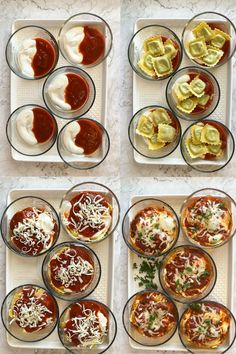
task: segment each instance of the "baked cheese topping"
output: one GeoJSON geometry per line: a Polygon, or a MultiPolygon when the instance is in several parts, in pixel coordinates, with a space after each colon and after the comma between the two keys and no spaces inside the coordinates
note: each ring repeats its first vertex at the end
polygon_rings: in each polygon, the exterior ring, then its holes
{"type": "Polygon", "coordinates": [[[171,301],[166,298],[163,294],[159,293],[151,292],[147,292],[136,295],[133,302],[130,315],[130,321],[132,324],[142,335],[150,337],[162,337],[175,328],[177,319],[176,318],[176,311],[171,301]]]}
{"type": "Polygon", "coordinates": [[[27,208],[21,211],[16,213],[13,217],[10,222],[11,234],[11,239],[15,244],[23,253],[33,255],[39,254],[49,248],[55,235],[55,221],[52,215],[47,210],[39,209],[34,207],[32,208],[27,208]]]}
{"type": "Polygon", "coordinates": [[[150,207],[140,211],[137,215],[136,215],[131,224],[131,240],[135,247],[136,248],[146,255],[161,254],[165,252],[171,247],[175,240],[177,236],[177,224],[176,220],[172,214],[168,211],[164,209],[154,207],[150,207]]]}
{"type": "Polygon", "coordinates": [[[210,285],[213,272],[213,268],[211,263],[207,256],[201,250],[197,250],[188,246],[183,249],[179,249],[172,251],[172,253],[167,256],[168,258],[164,266],[163,273],[163,280],[165,285],[170,291],[179,296],[186,298],[190,298],[199,297],[210,285]]]}
{"type": "Polygon", "coordinates": [[[92,280],[95,272],[94,265],[92,259],[88,253],[82,248],[76,245],[69,247],[65,248],[53,256],[49,264],[50,276],[52,284],[64,292],[77,292],[85,290],[92,280]]]}
{"type": "Polygon", "coordinates": [[[19,327],[23,328],[26,332],[30,332],[39,331],[53,323],[55,319],[55,306],[53,301],[49,295],[42,289],[36,289],[32,287],[23,287],[16,295],[13,299],[13,303],[9,310],[9,314],[12,319],[9,324],[16,322],[19,327]]]}
{"type": "Polygon", "coordinates": [[[76,315],[75,307],[71,312],[73,311],[73,315],[64,325],[64,331],[67,342],[75,344],[78,347],[83,347],[92,348],[103,343],[105,338],[108,334],[108,317],[103,312],[99,310],[99,306],[94,305],[90,307],[89,304],[85,302],[81,304],[79,303],[76,304],[78,312],[78,315],[76,315]]]}
{"type": "Polygon", "coordinates": [[[184,316],[181,322],[181,329],[186,337],[187,341],[194,346],[201,348],[208,348],[210,349],[217,348],[224,342],[226,338],[229,334],[230,324],[230,315],[228,311],[223,307],[218,304],[213,304],[205,302],[203,303],[196,303],[191,306],[187,311],[184,316]]]}
{"type": "Polygon", "coordinates": [[[67,227],[74,237],[84,240],[88,240],[89,237],[91,241],[102,238],[105,236],[111,225],[112,221],[112,208],[111,206],[102,195],[94,192],[85,192],[81,193],[70,202],[70,210],[69,215],[65,214],[64,217],[64,222],[67,227]]]}
{"type": "Polygon", "coordinates": [[[232,217],[231,212],[225,201],[221,198],[206,196],[194,200],[192,205],[183,211],[183,225],[188,237],[192,238],[195,241],[199,244],[205,246],[212,246],[220,244],[226,240],[230,236],[232,225],[232,217]]]}

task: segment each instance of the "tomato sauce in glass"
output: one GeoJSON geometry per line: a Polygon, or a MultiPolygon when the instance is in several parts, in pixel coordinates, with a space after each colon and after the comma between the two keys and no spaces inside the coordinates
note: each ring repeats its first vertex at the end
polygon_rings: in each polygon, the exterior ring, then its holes
{"type": "MultiPolygon", "coordinates": [[[[76,325],[74,324],[78,321],[74,321],[75,317],[81,319],[88,316],[85,312],[86,310],[90,310],[94,312],[95,312],[96,316],[100,311],[102,313],[107,320],[106,330],[107,329],[109,328],[109,313],[107,309],[105,307],[98,303],[90,301],[83,300],[70,306],[69,314],[69,318],[66,322],[65,324],[64,331],[65,335],[69,335],[71,338],[73,344],[77,346],[81,344],[79,337],[76,332],[78,331],[76,325]]],[[[83,335],[83,341],[89,340],[89,335],[93,335],[90,329],[88,327],[88,335],[84,337],[83,335]]],[[[97,321],[96,325],[93,326],[102,334],[101,328],[100,328],[98,320],[97,321]]]]}
{"type": "Polygon", "coordinates": [[[56,58],[55,51],[52,45],[49,41],[42,38],[35,38],[36,44],[36,52],[34,56],[31,64],[34,71],[34,76],[36,77],[40,77],[45,75],[51,70],[55,63],[56,58]]]}
{"type": "Polygon", "coordinates": [[[83,107],[86,103],[88,99],[89,95],[89,86],[87,82],[81,75],[73,73],[70,73],[66,74],[66,75],[68,79],[68,85],[66,86],[65,93],[65,102],[69,104],[71,106],[71,110],[77,110],[83,107]]]}
{"type": "Polygon", "coordinates": [[[82,119],[81,119],[77,121],[80,127],[80,132],[76,135],[75,140],[75,144],[79,147],[83,148],[84,150],[84,154],[86,155],[90,155],[92,154],[101,146],[102,142],[102,136],[103,134],[102,129],[99,125],[94,122],[90,120],[82,119]]]}
{"type": "MultiPolygon", "coordinates": [[[[23,253],[30,255],[35,255],[39,254],[49,247],[52,242],[54,236],[57,232],[57,225],[54,220],[54,228],[52,232],[51,237],[47,240],[46,248],[44,242],[39,242],[36,231],[32,233],[29,226],[26,230],[30,237],[30,243],[25,243],[25,237],[23,231],[17,238],[13,233],[15,228],[17,228],[19,223],[23,224],[25,219],[30,219],[35,217],[37,215],[31,206],[20,211],[16,212],[13,216],[10,221],[10,226],[11,240],[18,249],[23,253]]],[[[38,213],[42,213],[46,210],[42,209],[37,209],[38,213]]]]}
{"type": "Polygon", "coordinates": [[[37,107],[32,109],[34,117],[33,120],[33,128],[32,130],[38,142],[38,143],[42,143],[46,142],[50,140],[54,134],[56,129],[55,123],[50,113],[44,109],[42,108],[37,107]]]}
{"type": "MultiPolygon", "coordinates": [[[[84,191],[75,196],[70,202],[71,204],[71,208],[68,216],[68,220],[69,224],[68,226],[69,230],[75,230],[74,226],[73,221],[77,224],[81,224],[82,222],[82,229],[78,232],[82,235],[87,238],[91,238],[93,236],[98,232],[105,228],[105,225],[103,221],[98,225],[96,227],[92,227],[88,225],[88,227],[83,230],[83,220],[75,213],[78,213],[81,209],[79,204],[75,205],[79,200],[81,204],[86,204],[87,198],[89,198],[92,202],[93,203],[94,198],[98,198],[102,200],[98,203],[101,205],[108,209],[109,209],[110,206],[108,202],[102,194],[103,193],[98,193],[91,191],[84,191]]],[[[109,210],[110,214],[111,216],[111,210],[109,210]]],[[[86,224],[87,226],[87,222],[86,220],[86,224]]]]}
{"type": "Polygon", "coordinates": [[[41,290],[31,286],[27,287],[25,285],[19,292],[20,298],[14,303],[13,307],[14,315],[19,318],[23,307],[23,309],[28,308],[32,305],[36,304],[37,305],[46,307],[45,311],[41,315],[41,321],[39,321],[38,325],[32,326],[26,326],[22,327],[20,321],[18,320],[15,321],[19,327],[23,328],[26,332],[31,333],[48,327],[47,320],[51,319],[50,325],[56,319],[57,309],[55,302],[51,295],[45,291],[39,296],[37,295],[37,291],[41,290]]]}
{"type": "Polygon", "coordinates": [[[90,27],[85,25],[84,30],[84,38],[82,42],[80,43],[79,48],[79,52],[82,53],[83,57],[82,64],[87,65],[94,64],[100,58],[104,55],[105,49],[105,39],[103,35],[100,31],[95,28],[90,27]]]}
{"type": "Polygon", "coordinates": [[[201,294],[211,282],[211,278],[213,271],[212,267],[207,257],[199,250],[193,249],[189,249],[185,248],[185,249],[177,251],[168,260],[164,268],[164,272],[165,274],[164,279],[166,286],[172,290],[172,292],[178,295],[181,293],[181,296],[185,297],[189,297],[201,294]],[[180,273],[185,272],[185,274],[189,276],[187,282],[189,286],[187,287],[185,282],[184,286],[179,289],[175,281],[175,273],[176,267],[180,273]],[[196,266],[194,266],[196,258],[203,259],[206,265],[205,270],[206,268],[207,273],[200,276],[197,279],[195,275],[196,266]],[[187,264],[189,268],[192,268],[192,271],[185,271],[187,264]]]}
{"type": "MultiPolygon", "coordinates": [[[[60,289],[61,287],[65,287],[60,279],[59,280],[57,276],[59,270],[63,264],[63,268],[67,268],[71,263],[72,257],[74,263],[78,263],[78,258],[80,257],[91,264],[94,269],[94,262],[89,253],[84,249],[78,246],[73,245],[75,246],[71,246],[62,252],[55,255],[51,260],[49,264],[50,271],[51,281],[55,288],[60,289]]],[[[74,274],[74,280],[71,285],[66,287],[67,290],[71,290],[73,292],[77,292],[84,291],[91,282],[93,278],[94,274],[90,275],[83,274],[78,277],[74,274]]]]}

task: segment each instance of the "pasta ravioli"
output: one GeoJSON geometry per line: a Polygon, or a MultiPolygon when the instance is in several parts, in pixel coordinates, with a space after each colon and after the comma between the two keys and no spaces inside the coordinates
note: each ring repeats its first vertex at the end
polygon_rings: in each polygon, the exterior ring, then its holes
{"type": "Polygon", "coordinates": [[[172,73],[178,65],[180,58],[179,52],[179,48],[176,42],[169,38],[160,35],[156,35],[149,38],[144,41],[143,47],[143,51],[137,64],[142,71],[147,75],[151,77],[164,77],[172,73]]]}
{"type": "Polygon", "coordinates": [[[231,38],[229,34],[216,27],[216,25],[212,23],[200,22],[192,31],[194,38],[187,42],[186,45],[189,57],[195,60],[199,63],[211,67],[216,66],[221,60],[224,56],[228,54],[229,47],[231,38]]]}
{"type": "Polygon", "coordinates": [[[218,158],[222,156],[224,151],[223,143],[219,129],[211,123],[198,123],[190,127],[190,137],[187,138],[185,144],[186,144],[186,148],[191,158],[199,158],[207,160],[210,159],[214,159],[218,158]]]}
{"type": "Polygon", "coordinates": [[[146,112],[140,117],[137,124],[136,133],[144,138],[144,140],[147,145],[149,150],[158,150],[175,141],[178,132],[174,120],[167,111],[165,108],[159,107],[160,108],[153,109],[146,112]]]}
{"type": "Polygon", "coordinates": [[[209,79],[206,74],[200,73],[192,73],[186,74],[177,79],[173,86],[172,90],[172,94],[176,103],[176,108],[182,112],[189,114],[201,113],[209,108],[213,99],[214,95],[214,89],[213,85],[209,79]]]}

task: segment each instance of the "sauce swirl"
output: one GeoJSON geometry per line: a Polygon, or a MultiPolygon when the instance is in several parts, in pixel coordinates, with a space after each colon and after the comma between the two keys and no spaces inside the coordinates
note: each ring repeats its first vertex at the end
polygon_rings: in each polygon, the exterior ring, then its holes
{"type": "Polygon", "coordinates": [[[55,51],[51,43],[48,41],[42,38],[35,38],[36,44],[36,50],[37,50],[34,56],[31,64],[34,71],[35,78],[36,77],[40,77],[45,75],[51,70],[55,63],[56,58],[55,51]]]}
{"type": "Polygon", "coordinates": [[[49,112],[44,109],[37,107],[36,107],[32,109],[34,115],[33,124],[33,128],[32,130],[38,142],[38,143],[42,143],[46,142],[51,139],[51,138],[54,134],[56,129],[54,120],[53,119],[49,112]]]}
{"type": "Polygon", "coordinates": [[[71,73],[66,74],[66,75],[68,79],[68,84],[65,89],[65,102],[69,104],[71,106],[71,110],[77,110],[83,107],[87,101],[88,100],[89,92],[89,86],[86,80],[81,76],[77,74],[71,73]]]}
{"type": "Polygon", "coordinates": [[[87,65],[89,65],[95,63],[98,59],[104,55],[105,47],[105,41],[104,37],[100,31],[95,28],[90,27],[85,25],[84,30],[84,38],[82,42],[80,43],[79,48],[79,52],[83,54],[83,57],[82,64],[87,65]]]}
{"type": "Polygon", "coordinates": [[[86,155],[90,155],[94,153],[101,146],[102,142],[102,130],[100,126],[94,122],[84,119],[79,119],[78,123],[80,127],[80,132],[76,135],[75,142],[76,145],[84,149],[84,154],[86,155]]]}

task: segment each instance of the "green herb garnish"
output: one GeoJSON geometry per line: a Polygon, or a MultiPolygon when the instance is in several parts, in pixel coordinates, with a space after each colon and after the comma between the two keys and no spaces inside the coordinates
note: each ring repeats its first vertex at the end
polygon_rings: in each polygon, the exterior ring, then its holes
{"type": "Polygon", "coordinates": [[[150,289],[157,290],[158,286],[155,281],[155,277],[158,270],[161,264],[161,261],[160,261],[143,260],[139,267],[138,266],[134,269],[138,269],[138,274],[134,278],[134,280],[138,282],[139,287],[145,286],[145,289],[150,289]]]}
{"type": "Polygon", "coordinates": [[[200,311],[201,309],[201,303],[194,303],[190,305],[191,308],[196,311],[200,311]]]}

